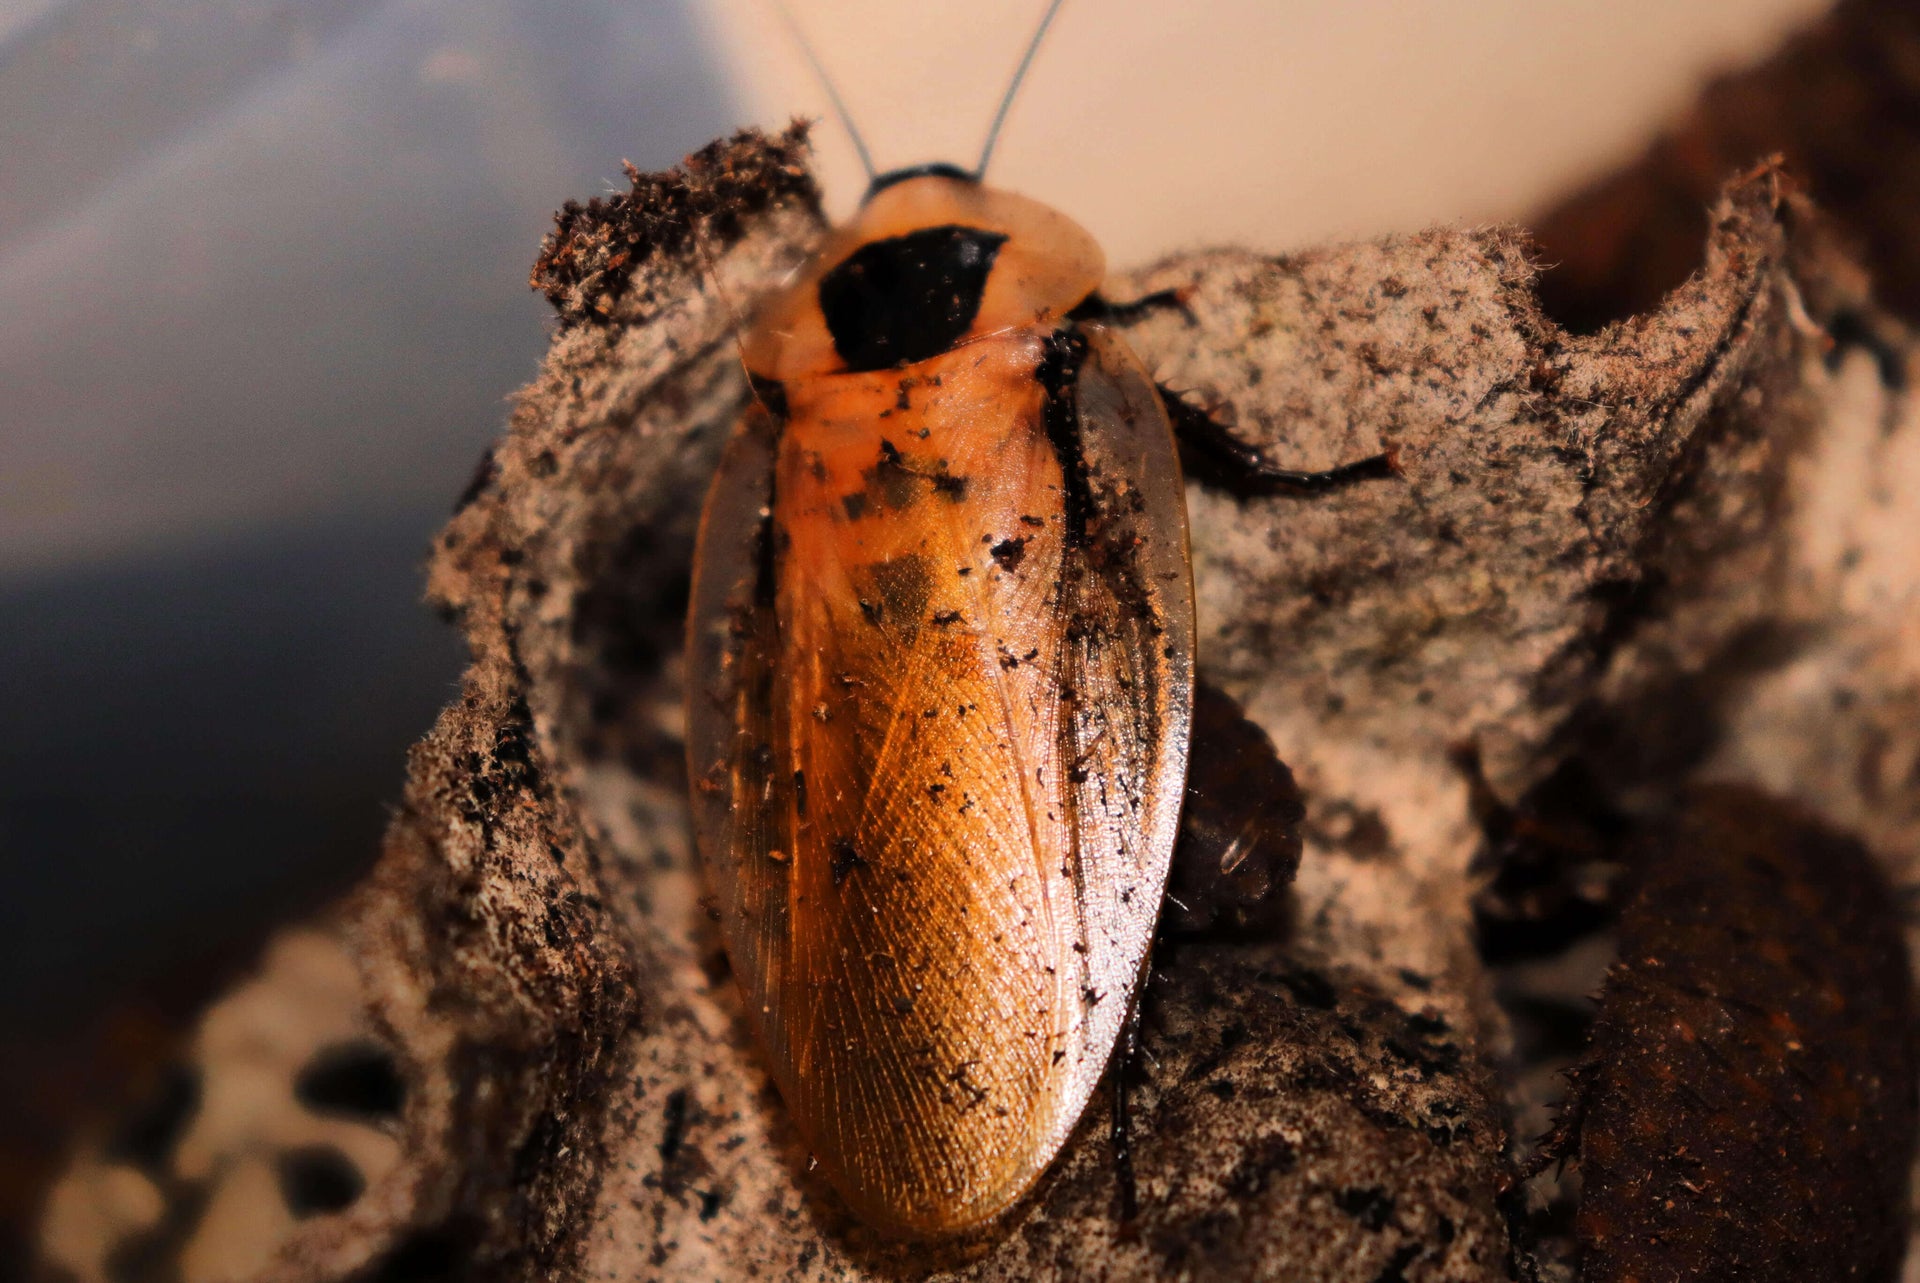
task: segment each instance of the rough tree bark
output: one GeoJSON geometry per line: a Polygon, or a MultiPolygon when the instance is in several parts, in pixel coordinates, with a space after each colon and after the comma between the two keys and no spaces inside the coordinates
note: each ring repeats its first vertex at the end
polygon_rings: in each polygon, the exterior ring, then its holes
{"type": "MultiPolygon", "coordinates": [[[[430,590],[463,627],[474,655],[462,695],[413,754],[407,796],[378,869],[337,918],[405,1087],[397,1155],[344,1210],[298,1222],[259,1277],[769,1278],[1262,1276],[1334,1280],[1497,1280],[1513,1269],[1509,1107],[1527,1064],[1473,931],[1484,820],[1458,750],[1474,746],[1492,795],[1515,799],[1577,760],[1634,816],[1662,816],[1694,778],[1741,779],[1800,801],[1863,838],[1896,880],[1910,880],[1920,840],[1920,536],[1920,426],[1887,361],[1833,342],[1869,304],[1806,205],[1772,167],[1733,182],[1715,207],[1703,270],[1653,310],[1585,337],[1563,332],[1539,307],[1529,241],[1515,230],[1442,230],[1273,258],[1228,250],[1180,256],[1108,286],[1114,298],[1181,286],[1190,304],[1130,323],[1127,338],[1161,377],[1291,464],[1317,468],[1391,447],[1402,475],[1313,498],[1235,493],[1189,478],[1202,666],[1269,732],[1310,798],[1306,848],[1290,930],[1266,941],[1188,941],[1160,951],[1148,983],[1134,1121],[1142,1216],[1132,1232],[1119,1226],[1104,1107],[1093,1107],[1037,1195],[991,1236],[931,1250],[873,1241],[814,1177],[750,1044],[688,844],[678,733],[680,619],[698,504],[718,447],[748,395],[732,345],[737,317],[805,253],[822,226],[798,138],[740,135],[613,200],[566,213],[535,274],[564,319],[548,357],[434,551],[430,590]]],[[[1902,1193],[1876,1188],[1882,1233],[1898,1234],[1902,1193]]]]}

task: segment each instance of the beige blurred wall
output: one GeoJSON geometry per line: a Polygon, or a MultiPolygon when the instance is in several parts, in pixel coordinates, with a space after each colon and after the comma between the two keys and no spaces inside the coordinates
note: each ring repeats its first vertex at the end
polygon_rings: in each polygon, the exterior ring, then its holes
{"type": "MultiPolygon", "coordinates": [[[[1783,33],[1828,7],[1820,0],[1367,0],[1344,4],[1068,0],[1032,70],[995,157],[992,180],[1054,203],[1090,227],[1120,266],[1188,245],[1239,242],[1272,249],[1449,221],[1470,223],[1519,218],[1545,198],[1633,153],[1657,124],[1684,106],[1704,76],[1763,54],[1783,33]]],[[[792,0],[792,8],[836,79],[881,168],[938,158],[972,162],[998,96],[1043,6],[1038,0],[792,0]]],[[[815,137],[831,204],[844,211],[864,187],[852,149],[769,0],[713,0],[705,12],[754,120],[773,124],[796,112],[828,119],[815,137]]]]}

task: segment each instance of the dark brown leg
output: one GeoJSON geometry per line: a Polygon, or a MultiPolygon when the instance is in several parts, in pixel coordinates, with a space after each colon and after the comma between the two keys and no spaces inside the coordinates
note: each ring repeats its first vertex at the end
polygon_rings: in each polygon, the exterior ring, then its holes
{"type": "Polygon", "coordinates": [[[1126,302],[1115,302],[1095,293],[1071,311],[1070,318],[1077,320],[1108,321],[1123,325],[1133,323],[1154,312],[1171,308],[1186,312],[1190,291],[1183,289],[1169,289],[1150,293],[1126,302]]]}
{"type": "Polygon", "coordinates": [[[1184,447],[1183,460],[1191,476],[1236,493],[1323,492],[1361,481],[1391,478],[1399,474],[1393,450],[1328,469],[1309,471],[1281,467],[1271,462],[1260,448],[1244,441],[1205,410],[1186,402],[1176,393],[1162,386],[1161,393],[1177,436],[1184,447]]]}
{"type": "MultiPolygon", "coordinates": [[[[1183,446],[1189,473],[1228,490],[1319,492],[1355,482],[1399,475],[1391,451],[1325,470],[1309,471],[1276,466],[1259,448],[1240,440],[1231,429],[1164,386],[1159,389],[1183,446]]],[[[1188,314],[1189,289],[1170,289],[1153,292],[1126,302],[1113,302],[1095,293],[1070,313],[1075,320],[1099,320],[1128,325],[1154,312],[1172,307],[1188,314]]]]}

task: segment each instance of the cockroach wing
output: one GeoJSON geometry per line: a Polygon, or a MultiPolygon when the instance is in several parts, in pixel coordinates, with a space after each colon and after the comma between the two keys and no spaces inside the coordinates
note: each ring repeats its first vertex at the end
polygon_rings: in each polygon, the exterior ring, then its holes
{"type": "MultiPolygon", "coordinates": [[[[696,545],[688,617],[686,730],[693,828],[711,882],[724,891],[735,856],[745,868],[774,848],[773,826],[786,814],[784,789],[776,802],[772,763],[774,678],[778,633],[774,615],[770,506],[773,466],[781,424],[757,399],[727,441],[706,500],[696,545]]],[[[728,933],[731,966],[751,990],[762,960],[753,947],[769,935],[728,933]]],[[[785,912],[777,902],[764,911],[785,912]]]]}
{"type": "Polygon", "coordinates": [[[909,369],[789,383],[789,415],[776,442],[765,417],[751,413],[729,448],[703,523],[691,628],[688,732],[696,827],[746,1006],[791,1113],[835,1184],[865,1220],[896,1231],[931,1235],[967,1228],[998,1214],[1032,1186],[1072,1129],[1110,1058],[1152,936],[1178,825],[1189,732],[1194,624],[1181,481],[1169,423],[1149,378],[1116,335],[1089,325],[1054,335],[1028,330],[973,343],[909,369]]]}
{"type": "MultiPolygon", "coordinates": [[[[1165,788],[1184,788],[1191,724],[1194,639],[1193,592],[1182,477],[1169,419],[1150,376],[1119,336],[1101,325],[1085,325],[1087,348],[1076,390],[1088,518],[1084,553],[1065,559],[1067,658],[1060,693],[1073,825],[1091,890],[1081,898],[1090,927],[1118,941],[1102,1006],[1123,1008],[1151,941],[1179,824],[1180,802],[1165,795],[1165,788]],[[1151,885],[1135,884],[1128,870],[1153,869],[1151,885]]],[[[1117,1036],[1124,1011],[1106,1010],[1098,1024],[1109,1040],[1117,1036]]]]}

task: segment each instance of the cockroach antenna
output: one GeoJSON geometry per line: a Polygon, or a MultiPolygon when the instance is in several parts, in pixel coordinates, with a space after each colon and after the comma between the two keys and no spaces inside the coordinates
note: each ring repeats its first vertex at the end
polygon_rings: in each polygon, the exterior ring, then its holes
{"type": "Polygon", "coordinates": [[[772,0],[773,6],[780,16],[827,95],[831,105],[849,135],[869,182],[878,176],[869,151],[834,83],[790,7],[784,0],[772,0]]]}
{"type": "Polygon", "coordinates": [[[1065,0],[1051,0],[1030,41],[1000,102],[991,124],[978,162],[974,171],[976,181],[983,180],[991,156],[1015,98],[1045,36],[1065,0]]]}

